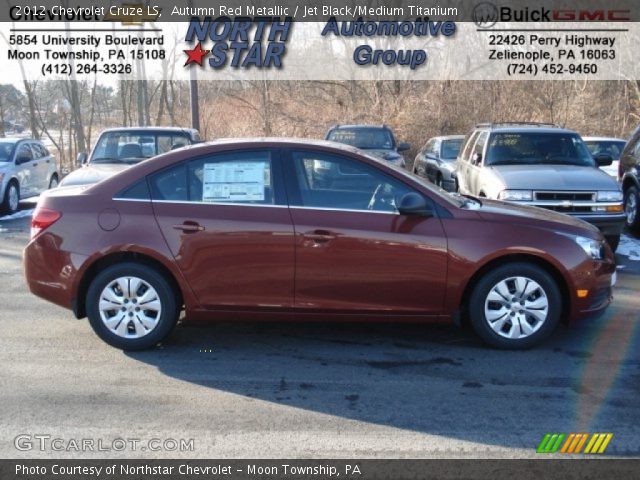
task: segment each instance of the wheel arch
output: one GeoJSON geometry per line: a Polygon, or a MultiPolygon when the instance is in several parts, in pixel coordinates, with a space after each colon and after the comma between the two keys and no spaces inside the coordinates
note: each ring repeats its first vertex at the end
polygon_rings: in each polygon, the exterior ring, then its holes
{"type": "Polygon", "coordinates": [[[144,253],[133,251],[118,251],[101,256],[93,261],[85,268],[77,285],[75,297],[72,302],[72,309],[77,319],[86,317],[86,296],[91,282],[99,272],[113,265],[125,262],[132,262],[142,264],[154,269],[163,275],[170,284],[176,296],[178,305],[182,306],[185,302],[185,292],[183,287],[177,278],[175,273],[159,260],[151,256],[144,253]]]}
{"type": "Polygon", "coordinates": [[[570,287],[567,282],[565,277],[558,267],[544,258],[528,253],[512,253],[489,260],[479,267],[470,278],[464,287],[460,302],[461,316],[461,320],[467,321],[468,306],[471,294],[473,290],[483,276],[493,269],[512,263],[528,263],[539,267],[552,276],[559,288],[562,300],[561,311],[561,321],[568,322],[572,307],[572,299],[570,293],[570,287]]]}
{"type": "Polygon", "coordinates": [[[623,192],[627,192],[625,191],[632,186],[634,186],[639,189],[640,189],[640,183],[637,178],[632,175],[627,174],[623,177],[622,182],[622,188],[623,192]]]}

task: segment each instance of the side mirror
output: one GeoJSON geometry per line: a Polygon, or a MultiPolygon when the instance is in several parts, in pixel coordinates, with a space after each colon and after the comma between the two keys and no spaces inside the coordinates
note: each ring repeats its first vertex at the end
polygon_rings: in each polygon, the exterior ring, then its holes
{"type": "Polygon", "coordinates": [[[613,163],[613,159],[611,155],[607,154],[599,154],[594,157],[597,165],[598,167],[609,166],[613,163]]]}
{"type": "Polygon", "coordinates": [[[81,166],[86,163],[87,159],[87,153],[83,152],[80,152],[77,157],[76,162],[78,166],[81,166]]]}
{"type": "Polygon", "coordinates": [[[398,210],[402,215],[417,215],[425,217],[433,217],[433,211],[423,196],[414,192],[409,192],[401,198],[398,210]]]}
{"type": "Polygon", "coordinates": [[[402,142],[398,144],[397,149],[398,152],[401,152],[410,150],[411,146],[409,143],[405,142],[402,142]]]}
{"type": "Polygon", "coordinates": [[[482,159],[482,154],[480,153],[474,153],[471,158],[471,163],[474,165],[478,165],[481,163],[482,159]]]}

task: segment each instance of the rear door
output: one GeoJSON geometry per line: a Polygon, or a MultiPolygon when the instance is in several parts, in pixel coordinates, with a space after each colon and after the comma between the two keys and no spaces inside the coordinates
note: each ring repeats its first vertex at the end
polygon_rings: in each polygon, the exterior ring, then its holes
{"type": "Polygon", "coordinates": [[[293,304],[294,260],[294,243],[293,228],[283,189],[278,150],[265,149],[213,154],[187,161],[150,176],[149,183],[156,219],[177,263],[202,306],[208,309],[226,310],[259,309],[265,310],[288,308],[293,304]]]}
{"type": "Polygon", "coordinates": [[[29,143],[33,153],[34,162],[33,163],[34,167],[33,174],[34,184],[33,186],[37,193],[40,193],[48,188],[49,180],[49,175],[51,164],[51,160],[43,146],[35,142],[29,143]]]}
{"type": "Polygon", "coordinates": [[[286,165],[286,175],[290,206],[296,234],[296,260],[295,305],[299,310],[340,313],[369,313],[436,315],[442,312],[447,271],[447,247],[442,225],[438,218],[399,215],[395,206],[400,197],[413,190],[408,185],[355,158],[311,150],[293,150],[286,165]]]}
{"type": "Polygon", "coordinates": [[[19,182],[20,192],[20,196],[23,198],[36,194],[38,181],[37,176],[34,165],[33,153],[28,143],[26,142],[20,142],[16,149],[15,156],[15,171],[19,182]]]}

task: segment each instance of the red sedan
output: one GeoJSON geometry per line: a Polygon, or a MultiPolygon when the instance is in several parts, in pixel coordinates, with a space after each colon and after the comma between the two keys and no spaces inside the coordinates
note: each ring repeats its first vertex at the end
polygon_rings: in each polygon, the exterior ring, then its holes
{"type": "Polygon", "coordinates": [[[172,331],[183,309],[186,320],[339,320],[447,322],[469,321],[481,339],[500,348],[526,348],[541,342],[562,319],[573,320],[604,310],[610,302],[615,276],[614,256],[597,229],[582,221],[551,211],[483,199],[451,195],[398,168],[344,145],[300,140],[249,139],[214,142],[170,152],[134,166],[96,185],[53,190],[42,196],[32,219],[32,238],[24,252],[25,275],[32,293],[72,310],[78,319],[87,316],[96,333],[107,343],[123,349],[144,349],[159,343],[172,331]]]}

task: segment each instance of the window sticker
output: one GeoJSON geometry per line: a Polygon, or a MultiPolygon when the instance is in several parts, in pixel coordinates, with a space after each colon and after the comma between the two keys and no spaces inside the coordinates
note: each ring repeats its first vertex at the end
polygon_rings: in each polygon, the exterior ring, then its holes
{"type": "Polygon", "coordinates": [[[265,171],[268,163],[264,161],[254,161],[252,162],[230,162],[208,163],[204,165],[203,202],[234,202],[265,201],[265,171]]]}

